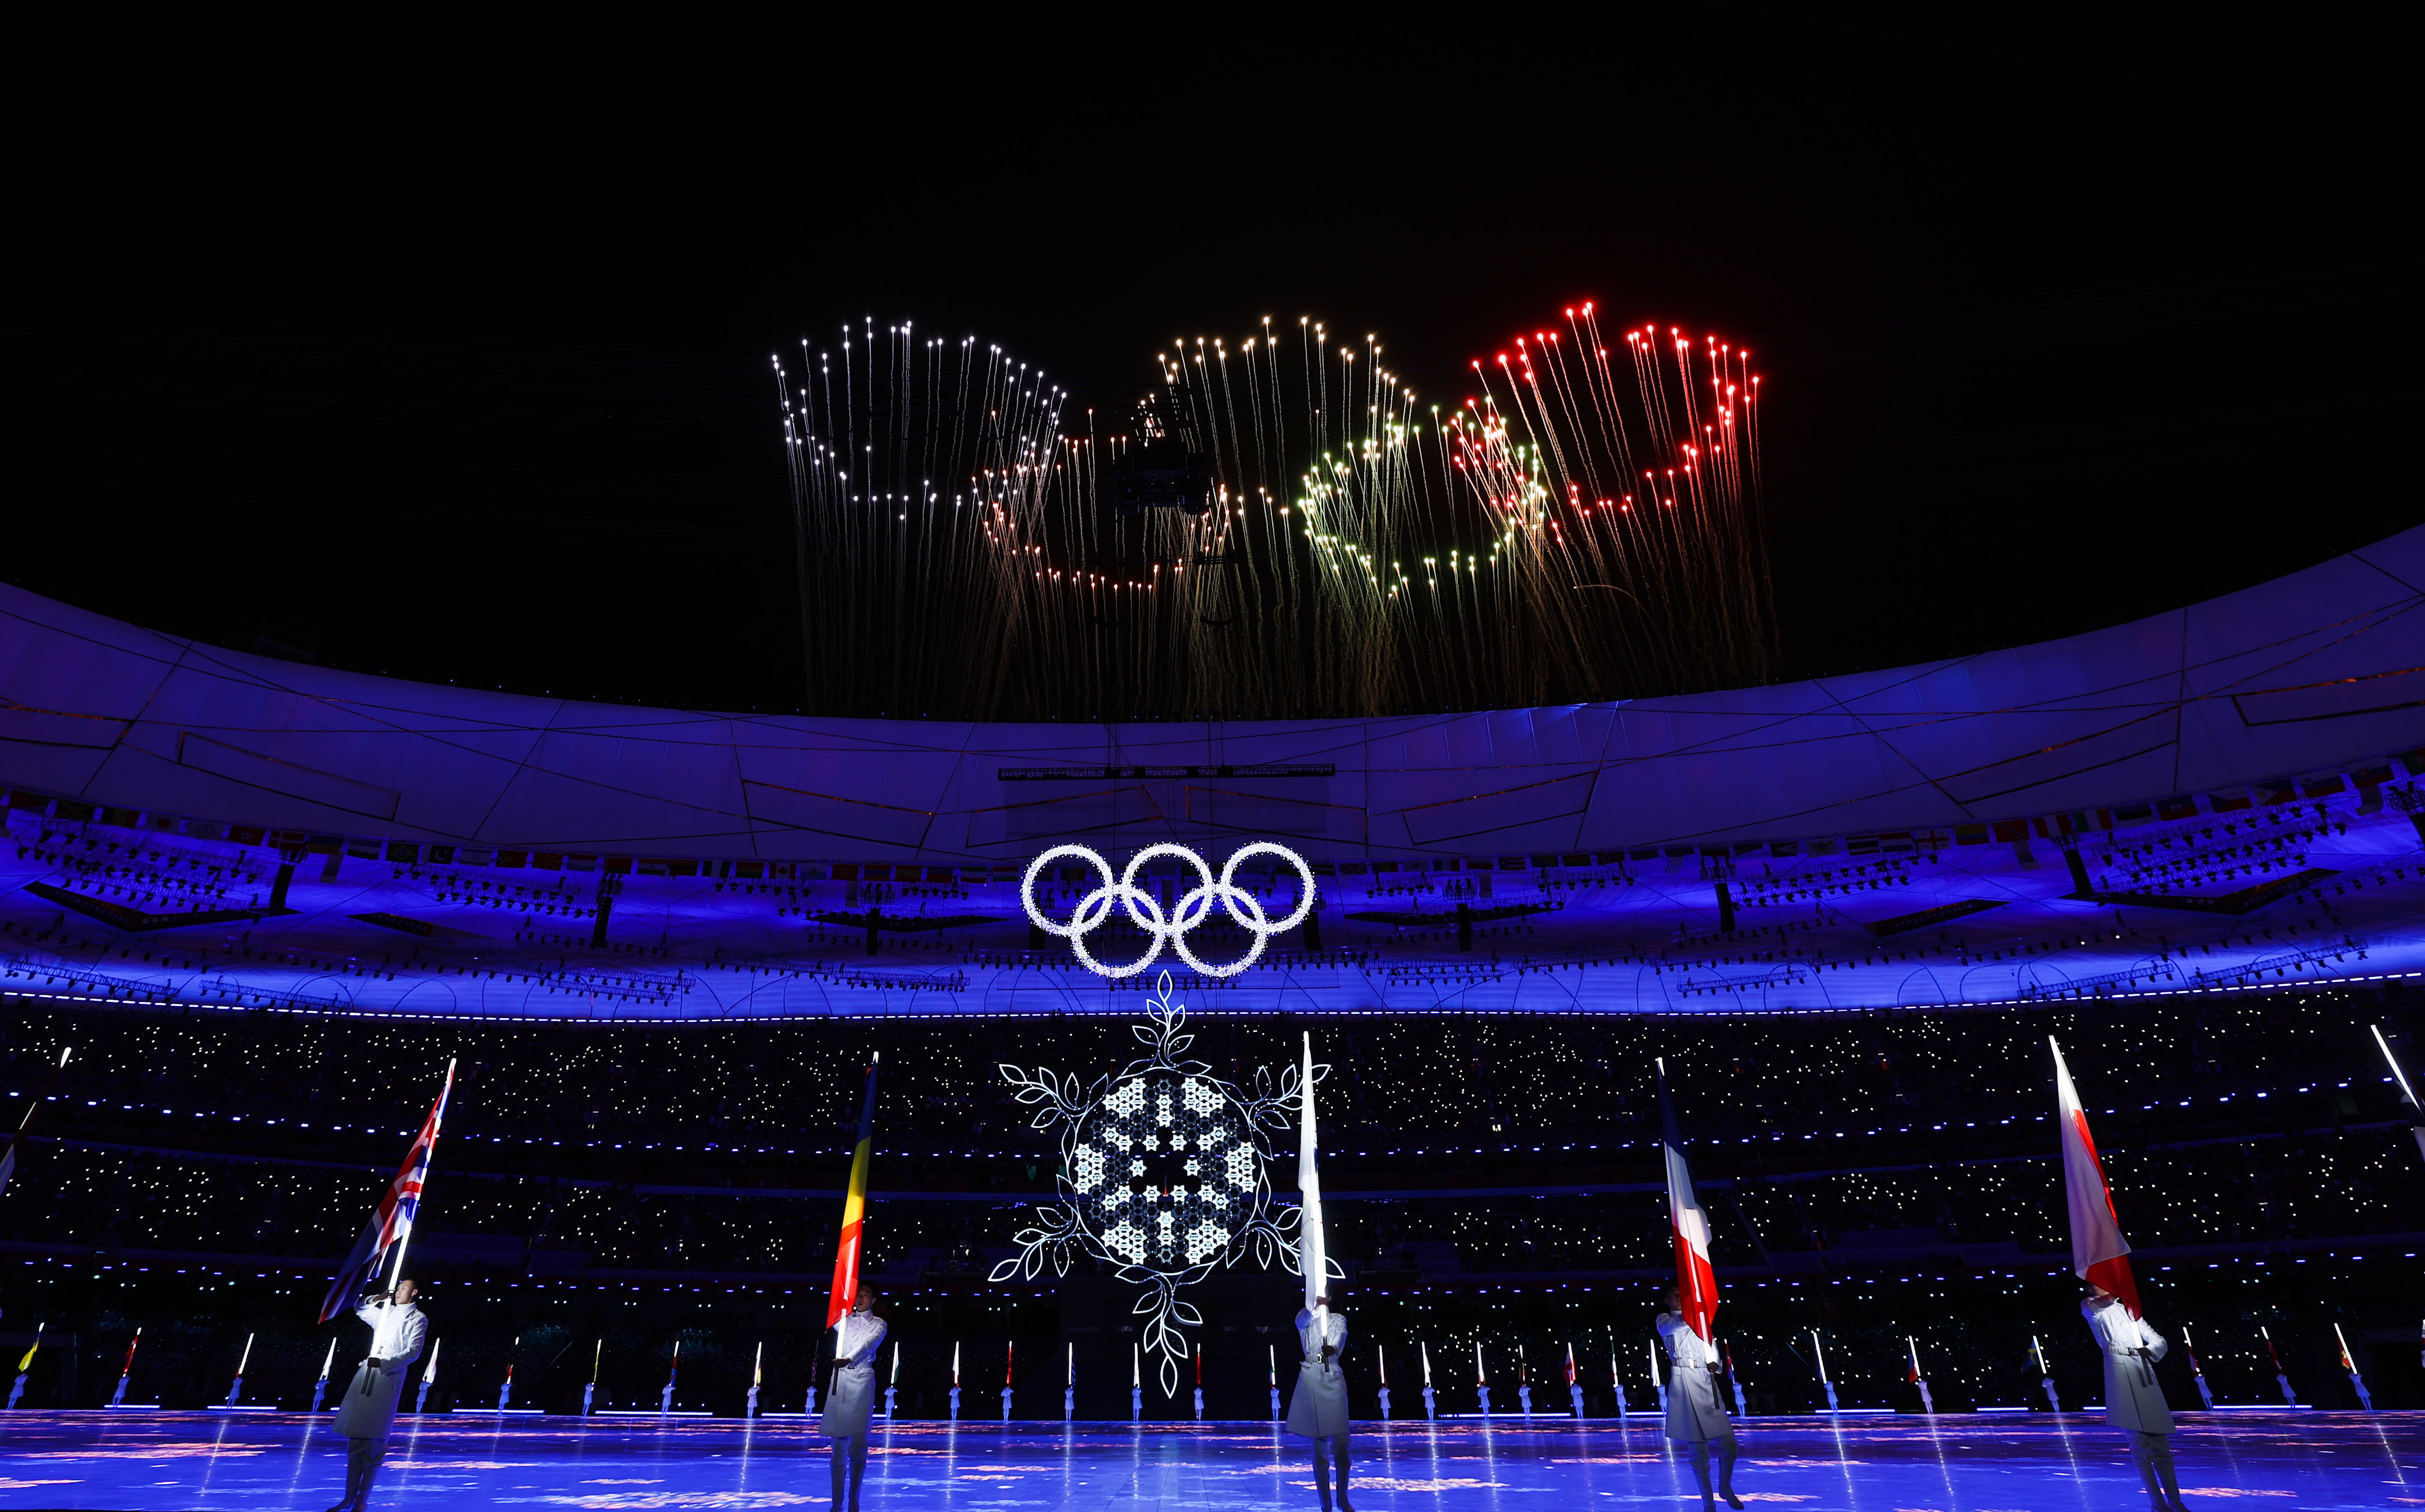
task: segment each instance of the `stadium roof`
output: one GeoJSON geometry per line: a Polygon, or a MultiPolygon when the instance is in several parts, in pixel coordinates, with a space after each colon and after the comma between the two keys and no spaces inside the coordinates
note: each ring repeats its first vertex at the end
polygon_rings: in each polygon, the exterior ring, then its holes
{"type": "MultiPolygon", "coordinates": [[[[282,829],[578,853],[774,860],[875,859],[947,865],[1021,859],[1048,838],[1126,845],[1245,835],[1285,838],[1316,858],[1587,851],[1900,829],[2091,809],[2325,770],[2425,743],[2425,526],[2244,592],[2092,634],[1939,662],[1742,690],[1611,703],[1360,719],[1085,725],[782,717],[599,704],[394,680],[285,662],[175,638],[0,587],[0,782],[88,802],[282,829]]],[[[1921,601],[1940,587],[1863,589],[1921,601]]]]}

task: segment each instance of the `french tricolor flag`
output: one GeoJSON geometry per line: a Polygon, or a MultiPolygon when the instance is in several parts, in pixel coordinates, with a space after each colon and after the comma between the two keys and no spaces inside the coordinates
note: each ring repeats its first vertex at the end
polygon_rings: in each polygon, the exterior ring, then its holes
{"type": "Polygon", "coordinates": [[[1699,1203],[1681,1145],[1680,1131],[1665,1084],[1662,1059],[1655,1061],[1662,1134],[1662,1146],[1678,1274],[1677,1287],[1682,1297],[1687,1322],[1703,1340],[1710,1339],[1712,1319],[1718,1303],[1713,1267],[1710,1256],[1710,1227],[1704,1207],[1699,1203]]]}
{"type": "Polygon", "coordinates": [[[2130,1247],[2121,1232],[2110,1191],[2081,1104],[2058,1044],[2048,1036],[2055,1062],[2062,1157],[2076,1275],[2119,1298],[2134,1319],[2143,1313],[2128,1257],[2130,1247]]]}

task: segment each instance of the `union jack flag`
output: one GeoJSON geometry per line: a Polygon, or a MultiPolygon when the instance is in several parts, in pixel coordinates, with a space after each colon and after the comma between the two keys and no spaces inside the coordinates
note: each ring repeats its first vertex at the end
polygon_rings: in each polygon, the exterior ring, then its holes
{"type": "Polygon", "coordinates": [[[395,1248],[407,1242],[424,1191],[456,1070],[451,1061],[442,1088],[397,1172],[370,1216],[354,1247],[340,1267],[322,1304],[318,1321],[326,1323],[349,1311],[395,1248]]]}

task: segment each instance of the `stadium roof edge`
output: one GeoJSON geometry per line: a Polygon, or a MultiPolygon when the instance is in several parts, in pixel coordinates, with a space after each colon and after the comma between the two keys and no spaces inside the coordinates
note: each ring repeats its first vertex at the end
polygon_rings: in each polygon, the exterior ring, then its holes
{"type": "Polygon", "coordinates": [[[1379,718],[1101,725],[843,719],[618,706],[417,683],[288,663],[176,638],[0,585],[0,785],[136,812],[197,815],[274,830],[576,854],[777,861],[859,856],[943,865],[1007,864],[1066,839],[1110,849],[1164,840],[1278,839],[1318,858],[1551,856],[1937,829],[2075,814],[2326,774],[2387,772],[2386,758],[2425,746],[2425,526],[2264,585],[2105,630],[1979,655],[1772,686],[1631,701],[1379,718]]]}

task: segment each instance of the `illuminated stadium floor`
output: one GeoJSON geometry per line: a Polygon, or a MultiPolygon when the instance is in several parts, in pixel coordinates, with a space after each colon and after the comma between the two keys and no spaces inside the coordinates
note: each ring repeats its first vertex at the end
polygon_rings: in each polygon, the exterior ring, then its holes
{"type": "MultiPolygon", "coordinates": [[[[777,1508],[825,1504],[827,1473],[821,1437],[797,1424],[680,1421],[666,1427],[598,1420],[463,1417],[404,1420],[372,1504],[390,1507],[777,1508]]],[[[2047,1512],[2144,1506],[2118,1435],[2095,1417],[1850,1418],[1838,1429],[1806,1419],[1756,1420],[1746,1427],[1737,1488],[1749,1501],[1821,1512],[2047,1512]]],[[[1175,1508],[1315,1505],[1299,1441],[1257,1425],[964,1427],[914,1423],[881,1437],[864,1488],[869,1508],[1175,1508]]],[[[342,1441],[298,1415],[22,1413],[0,1419],[0,1508],[246,1508],[275,1512],[329,1506],[343,1482],[342,1441]]],[[[1695,1501],[1690,1470],[1648,1428],[1443,1425],[1436,1431],[1404,1424],[1358,1435],[1355,1496],[1359,1509],[1510,1506],[1545,1511],[1585,1504],[1695,1501]]],[[[2192,1506],[2256,1496],[2270,1508],[2425,1507],[2425,1415],[2300,1413],[2191,1418],[2176,1441],[2183,1486],[2192,1506]]]]}

